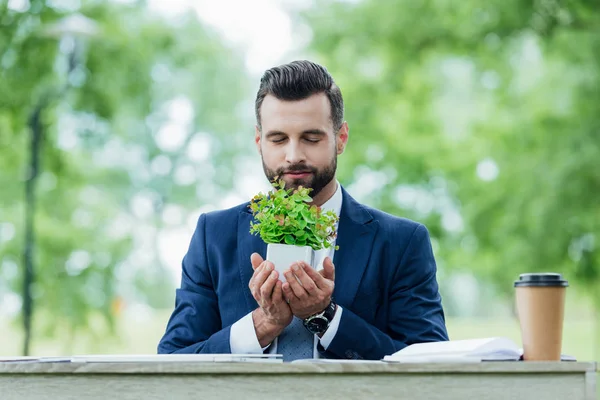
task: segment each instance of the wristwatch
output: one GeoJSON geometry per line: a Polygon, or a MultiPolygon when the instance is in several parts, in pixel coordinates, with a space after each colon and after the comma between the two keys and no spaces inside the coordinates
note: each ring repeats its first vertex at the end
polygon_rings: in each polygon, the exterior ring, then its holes
{"type": "Polygon", "coordinates": [[[314,315],[310,316],[303,320],[303,324],[307,330],[314,334],[322,334],[326,332],[335,314],[337,306],[332,300],[329,305],[321,312],[314,315]]]}

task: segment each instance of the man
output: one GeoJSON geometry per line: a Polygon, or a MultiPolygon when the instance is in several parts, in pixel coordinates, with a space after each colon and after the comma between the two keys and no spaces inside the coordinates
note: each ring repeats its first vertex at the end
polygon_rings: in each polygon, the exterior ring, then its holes
{"type": "Polygon", "coordinates": [[[336,250],[322,250],[317,253],[319,272],[300,262],[284,271],[283,284],[270,261],[264,260],[266,245],[260,238],[249,233],[252,216],[247,203],[233,208],[201,215],[187,253],[183,259],[181,288],[176,291],[176,305],[158,349],[158,353],[282,353],[285,361],[306,358],[380,359],[414,343],[448,340],[436,276],[436,267],[427,230],[423,225],[390,215],[357,203],[336,181],[337,156],[343,153],[348,141],[349,129],[343,118],[343,102],[341,92],[325,68],[309,61],[297,61],[266,71],[262,78],[255,105],[256,116],[255,141],[267,179],[272,182],[277,176],[285,180],[286,188],[302,186],[312,188],[313,203],[340,216],[336,250]]]}

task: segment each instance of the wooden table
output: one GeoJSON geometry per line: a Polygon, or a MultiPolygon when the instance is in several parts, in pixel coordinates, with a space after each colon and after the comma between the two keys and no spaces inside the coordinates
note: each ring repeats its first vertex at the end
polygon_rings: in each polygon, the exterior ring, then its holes
{"type": "Polygon", "coordinates": [[[337,363],[318,364],[218,363],[37,363],[0,363],[0,400],[20,399],[168,399],[295,399],[316,398],[325,400],[338,399],[398,399],[402,398],[425,399],[541,399],[596,400],[596,364],[579,362],[548,363],[502,362],[471,364],[433,364],[337,363]]]}

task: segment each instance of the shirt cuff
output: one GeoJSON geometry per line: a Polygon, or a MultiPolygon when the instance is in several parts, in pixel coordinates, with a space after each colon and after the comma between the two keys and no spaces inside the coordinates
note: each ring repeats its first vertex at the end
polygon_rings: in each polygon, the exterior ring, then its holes
{"type": "Polygon", "coordinates": [[[326,351],[329,346],[334,338],[338,330],[343,310],[341,306],[337,305],[337,308],[333,318],[327,330],[320,339],[320,344],[326,351]]]}
{"type": "Polygon", "coordinates": [[[271,345],[261,348],[261,347],[256,334],[253,321],[252,313],[249,313],[231,326],[230,333],[230,346],[232,354],[261,354],[271,345]]]}

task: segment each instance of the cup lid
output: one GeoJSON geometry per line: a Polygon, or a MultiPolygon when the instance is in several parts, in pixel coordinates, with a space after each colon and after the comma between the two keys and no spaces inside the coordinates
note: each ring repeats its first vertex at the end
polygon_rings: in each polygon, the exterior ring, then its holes
{"type": "Polygon", "coordinates": [[[514,284],[515,287],[568,287],[568,281],[559,273],[525,273],[519,275],[519,280],[515,281],[514,284]]]}

